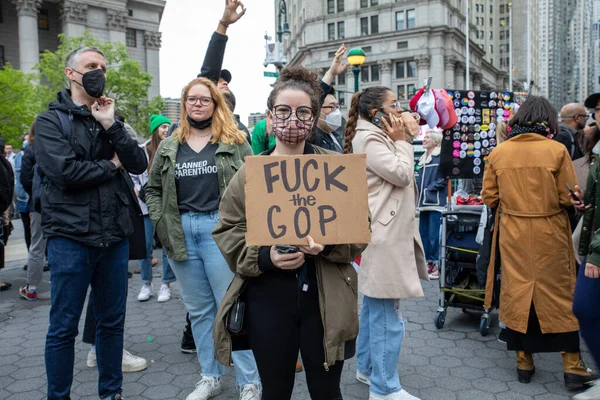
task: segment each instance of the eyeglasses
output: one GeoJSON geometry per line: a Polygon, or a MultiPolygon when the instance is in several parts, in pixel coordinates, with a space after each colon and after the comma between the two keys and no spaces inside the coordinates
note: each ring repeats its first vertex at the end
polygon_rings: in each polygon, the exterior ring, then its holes
{"type": "MultiPolygon", "coordinates": [[[[589,118],[589,114],[585,113],[586,114],[575,114],[573,118],[575,119],[579,119],[580,118],[585,117],[585,119],[588,119],[589,118]]],[[[600,109],[597,110],[600,111],[600,109]]]]}
{"type": "Polygon", "coordinates": [[[332,112],[340,109],[341,107],[338,105],[331,105],[327,106],[323,106],[320,108],[325,109],[330,109],[330,112],[332,112]]]}
{"type": "Polygon", "coordinates": [[[273,109],[273,114],[277,119],[284,120],[288,120],[291,116],[294,111],[296,116],[299,121],[305,122],[309,122],[313,120],[313,112],[311,108],[307,106],[301,106],[295,109],[295,110],[290,107],[286,105],[276,105],[273,109]]]}
{"type": "Polygon", "coordinates": [[[195,106],[198,102],[199,101],[202,106],[207,106],[213,103],[213,99],[210,97],[198,97],[200,98],[194,97],[187,97],[186,99],[186,103],[191,106],[195,106]]]}
{"type": "Polygon", "coordinates": [[[382,106],[381,109],[382,110],[388,107],[390,107],[394,106],[397,112],[399,112],[403,111],[403,109],[400,103],[400,101],[396,101],[396,102],[386,105],[382,106]]]}

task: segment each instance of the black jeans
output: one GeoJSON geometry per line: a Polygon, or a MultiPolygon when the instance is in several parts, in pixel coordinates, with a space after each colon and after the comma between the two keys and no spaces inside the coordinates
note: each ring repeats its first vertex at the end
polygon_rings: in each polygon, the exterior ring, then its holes
{"type": "Polygon", "coordinates": [[[31,242],[31,230],[30,213],[28,212],[20,212],[20,215],[24,230],[24,233],[26,245],[27,250],[29,251],[30,246],[31,242]]]}
{"type": "Polygon", "coordinates": [[[340,381],[344,361],[338,361],[326,371],[324,366],[323,329],[319,306],[318,291],[314,266],[310,266],[308,274],[309,284],[307,292],[300,291],[295,272],[271,271],[250,280],[245,292],[246,303],[245,326],[248,332],[248,339],[256,360],[263,387],[262,400],[282,400],[291,398],[295,379],[295,367],[299,350],[301,354],[310,395],[312,400],[341,400],[340,381]]]}

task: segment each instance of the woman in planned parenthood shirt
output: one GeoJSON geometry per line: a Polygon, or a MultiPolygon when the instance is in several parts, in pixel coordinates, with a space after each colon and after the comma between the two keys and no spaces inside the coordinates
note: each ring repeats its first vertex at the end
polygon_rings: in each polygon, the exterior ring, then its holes
{"type": "MultiPolygon", "coordinates": [[[[222,391],[220,379],[226,369],[215,360],[212,330],[216,312],[234,276],[215,243],[211,234],[219,218],[218,210],[221,198],[229,182],[243,163],[245,156],[252,155],[251,147],[246,141],[244,133],[238,130],[232,115],[221,94],[211,80],[198,78],[186,85],[182,98],[181,126],[160,144],[152,166],[146,197],[150,215],[162,244],[166,249],[170,264],[180,284],[183,299],[190,316],[199,361],[202,368],[202,377],[188,400],[212,398],[222,391]]],[[[238,385],[241,389],[241,399],[259,399],[260,381],[254,357],[250,351],[234,352],[233,358],[238,385]]]]}

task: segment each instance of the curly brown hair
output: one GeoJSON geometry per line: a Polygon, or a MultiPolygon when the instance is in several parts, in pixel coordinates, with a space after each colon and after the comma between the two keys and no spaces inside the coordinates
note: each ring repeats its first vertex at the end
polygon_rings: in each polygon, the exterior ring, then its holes
{"type": "Polygon", "coordinates": [[[269,110],[273,110],[277,96],[284,90],[295,90],[304,92],[309,95],[311,102],[311,107],[314,117],[318,116],[320,112],[320,108],[321,104],[320,99],[322,92],[319,77],[313,72],[301,66],[291,66],[286,68],[280,73],[277,81],[267,100],[267,106],[269,110]]]}

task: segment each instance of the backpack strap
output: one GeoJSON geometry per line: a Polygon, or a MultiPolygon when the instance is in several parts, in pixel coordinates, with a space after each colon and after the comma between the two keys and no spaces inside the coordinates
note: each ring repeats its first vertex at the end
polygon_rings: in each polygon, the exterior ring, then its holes
{"type": "Polygon", "coordinates": [[[73,116],[69,111],[68,115],[66,112],[59,110],[54,110],[58,117],[60,121],[62,133],[69,142],[71,141],[72,133],[73,116]]]}

